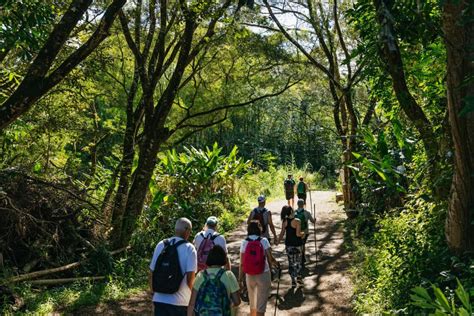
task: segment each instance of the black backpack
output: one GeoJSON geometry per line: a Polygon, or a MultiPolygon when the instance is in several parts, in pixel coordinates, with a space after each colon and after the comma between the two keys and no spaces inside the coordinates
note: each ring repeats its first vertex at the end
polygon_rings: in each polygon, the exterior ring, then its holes
{"type": "Polygon", "coordinates": [[[176,293],[179,289],[184,276],[181,270],[177,248],[188,241],[182,240],[172,244],[170,239],[164,241],[164,248],[158,257],[152,275],[152,281],[153,291],[159,293],[171,294],[176,293]]]}
{"type": "Polygon", "coordinates": [[[258,208],[254,208],[253,213],[254,213],[252,218],[253,220],[257,220],[259,221],[261,226],[262,226],[262,234],[266,233],[267,225],[266,226],[265,216],[269,216],[264,214],[268,211],[266,208],[259,210],[258,208]]]}

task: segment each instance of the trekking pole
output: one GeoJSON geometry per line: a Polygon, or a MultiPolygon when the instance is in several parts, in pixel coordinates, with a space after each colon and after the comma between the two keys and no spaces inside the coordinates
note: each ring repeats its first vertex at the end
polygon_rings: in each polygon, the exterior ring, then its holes
{"type": "Polygon", "coordinates": [[[316,207],[314,203],[314,212],[313,216],[314,220],[314,226],[313,224],[314,233],[315,249],[315,253],[316,259],[315,266],[317,266],[318,256],[317,240],[316,231],[316,207]]]}
{"type": "Polygon", "coordinates": [[[277,314],[278,301],[279,293],[280,282],[282,270],[280,264],[278,266],[278,278],[277,285],[276,300],[275,305],[274,316],[278,315],[277,314]]]}

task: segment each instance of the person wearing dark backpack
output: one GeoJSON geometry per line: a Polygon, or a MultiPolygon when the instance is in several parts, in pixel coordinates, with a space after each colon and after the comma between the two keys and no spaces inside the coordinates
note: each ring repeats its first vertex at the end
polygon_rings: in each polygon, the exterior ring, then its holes
{"type": "Polygon", "coordinates": [[[269,227],[272,232],[274,237],[275,245],[277,245],[277,236],[275,228],[272,220],[272,216],[271,212],[265,207],[266,199],[264,195],[260,195],[257,200],[258,202],[258,207],[254,208],[250,214],[248,218],[247,223],[248,224],[253,221],[258,221],[262,228],[262,234],[271,244],[271,240],[269,232],[269,227]]]}
{"type": "Polygon", "coordinates": [[[288,174],[288,176],[286,180],[285,178],[284,185],[284,189],[287,202],[288,200],[288,205],[294,208],[294,203],[295,187],[296,183],[292,176],[292,174],[288,174]]]}
{"type": "Polygon", "coordinates": [[[298,218],[301,222],[301,230],[304,232],[302,254],[301,258],[302,260],[302,267],[304,270],[306,261],[305,254],[305,245],[309,236],[309,221],[314,224],[315,223],[315,219],[313,217],[310,212],[305,209],[304,208],[304,201],[300,198],[297,203],[298,204],[298,208],[295,213],[295,218],[298,218]]]}
{"type": "Polygon", "coordinates": [[[305,183],[303,177],[299,177],[299,182],[296,187],[297,195],[298,199],[302,199],[304,200],[304,204],[306,205],[307,193],[309,189],[307,183],[305,183]]]}
{"type": "Polygon", "coordinates": [[[150,265],[150,286],[153,293],[154,316],[185,316],[191,295],[191,290],[194,282],[197,265],[197,256],[196,251],[193,245],[187,241],[191,235],[192,225],[189,219],[185,218],[179,218],[175,225],[175,236],[164,240],[160,241],[156,247],[150,265]]]}
{"type": "Polygon", "coordinates": [[[270,267],[278,268],[278,263],[272,255],[270,243],[265,237],[261,236],[262,227],[259,222],[255,221],[249,224],[247,229],[248,237],[242,241],[240,251],[239,282],[243,289],[244,275],[247,287],[251,316],[264,316],[271,288],[271,276],[270,267]]]}
{"type": "Polygon", "coordinates": [[[212,316],[216,315],[223,316],[229,316],[235,314],[235,307],[241,304],[239,289],[239,285],[233,273],[223,268],[227,261],[227,255],[224,249],[216,244],[210,251],[207,257],[206,263],[208,267],[204,271],[199,272],[195,280],[189,305],[187,315],[190,316],[212,316]]]}
{"type": "MultiPolygon", "coordinates": [[[[227,254],[227,247],[225,238],[217,232],[218,219],[214,216],[209,216],[211,217],[207,218],[205,228],[195,236],[193,243],[197,251],[198,272],[203,270],[207,268],[206,262],[208,254],[212,248],[216,245],[221,246],[227,254]]],[[[225,266],[226,270],[230,270],[231,266],[229,258],[227,257],[225,266]]]]}
{"type": "Polygon", "coordinates": [[[303,242],[302,237],[304,237],[304,233],[301,229],[301,221],[297,218],[295,218],[293,209],[289,206],[284,206],[281,212],[282,228],[279,236],[280,242],[285,236],[285,249],[287,254],[290,274],[292,282],[292,287],[296,287],[297,283],[302,283],[301,264],[302,264],[301,259],[303,242]]]}

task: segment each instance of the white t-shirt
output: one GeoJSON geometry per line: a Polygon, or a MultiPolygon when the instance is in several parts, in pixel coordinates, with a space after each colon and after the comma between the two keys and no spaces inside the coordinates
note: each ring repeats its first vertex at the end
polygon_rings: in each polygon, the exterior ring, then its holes
{"type": "MultiPolygon", "coordinates": [[[[155,292],[153,296],[153,302],[157,302],[179,306],[187,306],[189,303],[191,295],[191,290],[187,284],[187,278],[185,273],[197,271],[197,254],[193,245],[190,242],[179,245],[177,249],[178,253],[181,270],[185,275],[178,291],[172,294],[158,293],[155,292]]],[[[164,241],[160,241],[156,247],[150,264],[150,270],[154,271],[157,259],[164,247],[164,241]]],[[[172,244],[173,244],[183,239],[179,237],[170,238],[172,244]]]]}
{"type": "MultiPolygon", "coordinates": [[[[262,236],[260,241],[265,251],[270,248],[271,248],[271,246],[267,238],[263,237],[262,236]]],[[[245,253],[246,245],[247,247],[248,241],[245,239],[241,242],[240,253],[245,253]]],[[[265,260],[265,267],[264,272],[266,272],[270,270],[268,263],[268,260],[265,260]]],[[[255,235],[251,235],[247,237],[251,240],[255,240],[260,236],[255,235]]]]}
{"type": "MultiPolygon", "coordinates": [[[[200,232],[195,236],[194,243],[196,250],[199,250],[200,245],[204,238],[203,239],[202,233],[206,238],[207,236],[215,234],[215,231],[211,229],[208,229],[204,232],[200,232]]],[[[221,235],[218,235],[214,240],[214,244],[217,245],[221,246],[225,251],[227,254],[227,249],[226,242],[225,238],[221,235]]]]}

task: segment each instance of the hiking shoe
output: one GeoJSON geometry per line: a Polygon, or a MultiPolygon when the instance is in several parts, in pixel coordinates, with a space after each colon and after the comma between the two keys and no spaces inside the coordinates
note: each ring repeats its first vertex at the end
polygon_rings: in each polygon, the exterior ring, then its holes
{"type": "Polygon", "coordinates": [[[303,284],[303,278],[302,277],[298,277],[297,280],[298,284],[303,284]]]}
{"type": "Polygon", "coordinates": [[[295,288],[297,285],[296,281],[293,279],[292,282],[292,288],[295,288]]]}

